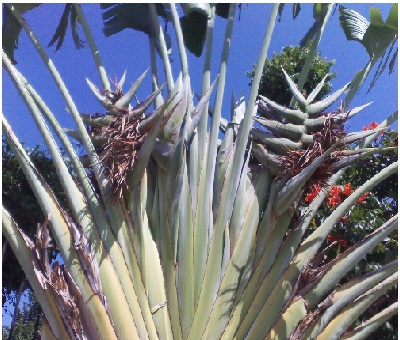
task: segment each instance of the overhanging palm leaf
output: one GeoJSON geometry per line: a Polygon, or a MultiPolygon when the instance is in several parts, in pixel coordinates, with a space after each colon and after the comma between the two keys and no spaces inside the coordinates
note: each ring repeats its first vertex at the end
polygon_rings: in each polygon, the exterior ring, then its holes
{"type": "MultiPolygon", "coordinates": [[[[48,46],[51,46],[58,40],[56,51],[60,49],[63,44],[68,25],[68,20],[69,18],[71,27],[73,40],[76,48],[78,49],[84,47],[83,42],[78,35],[77,26],[78,21],[76,11],[72,4],[66,4],[58,26],[55,33],[48,46]]],[[[21,31],[22,27],[18,22],[13,15],[10,14],[8,7],[4,5],[2,34],[3,42],[3,49],[14,65],[18,62],[14,59],[15,50],[18,46],[18,38],[21,31]]],[[[14,4],[21,14],[23,14],[41,5],[42,4],[14,4]]]]}
{"type": "MultiPolygon", "coordinates": [[[[377,8],[371,6],[370,13],[370,21],[358,13],[343,6],[340,7],[339,15],[340,23],[348,40],[354,40],[360,42],[365,48],[369,55],[370,59],[364,69],[358,72],[352,82],[350,91],[345,101],[345,106],[351,100],[373,67],[379,59],[384,56],[389,47],[392,46],[387,57],[388,58],[397,39],[398,35],[398,3],[392,5],[386,22],[383,22],[381,11],[377,8]]],[[[380,64],[373,80],[370,86],[370,90],[374,85],[380,75],[386,67],[387,63],[380,64]]],[[[397,52],[392,57],[397,58],[397,52]]],[[[390,63],[394,63],[393,59],[390,63]]]]}
{"type": "MultiPolygon", "coordinates": [[[[110,36],[128,28],[134,29],[145,33],[150,36],[152,36],[151,20],[149,20],[149,9],[147,4],[101,4],[101,8],[105,10],[103,14],[104,27],[103,31],[106,36],[110,36]]],[[[188,50],[198,57],[202,54],[206,34],[207,22],[210,16],[210,8],[209,4],[191,3],[189,4],[182,4],[184,15],[179,20],[182,28],[183,38],[186,46],[188,50]]],[[[171,21],[171,14],[167,7],[157,3],[156,7],[158,15],[162,17],[166,21],[171,21]]],[[[216,14],[226,18],[227,12],[225,4],[216,4],[216,14]]],[[[171,39],[165,30],[164,33],[169,51],[171,47],[171,39]]],[[[158,42],[156,41],[157,50],[159,49],[158,42]]]]}
{"type": "Polygon", "coordinates": [[[66,4],[64,11],[60,20],[59,26],[58,26],[54,35],[48,46],[52,46],[58,39],[58,42],[56,47],[56,51],[59,50],[63,43],[67,29],[68,25],[68,19],[70,19],[70,23],[72,31],[72,35],[74,43],[77,49],[83,48],[83,41],[80,40],[77,30],[77,25],[78,21],[75,7],[71,4],[66,4]]]}
{"type": "MultiPolygon", "coordinates": [[[[18,38],[22,28],[21,26],[15,18],[10,12],[7,6],[3,4],[3,20],[2,33],[3,49],[10,59],[14,65],[17,62],[14,58],[14,54],[15,50],[18,46],[18,38]]],[[[19,10],[22,14],[40,5],[38,4],[19,4],[19,10]]]]}
{"type": "Polygon", "coordinates": [[[344,32],[348,40],[355,40],[360,42],[366,49],[371,59],[378,59],[386,50],[397,36],[398,32],[398,23],[397,19],[398,8],[398,4],[393,4],[386,22],[383,22],[381,11],[375,7],[371,7],[370,12],[370,22],[360,14],[343,6],[340,7],[340,14],[339,19],[344,32]]]}

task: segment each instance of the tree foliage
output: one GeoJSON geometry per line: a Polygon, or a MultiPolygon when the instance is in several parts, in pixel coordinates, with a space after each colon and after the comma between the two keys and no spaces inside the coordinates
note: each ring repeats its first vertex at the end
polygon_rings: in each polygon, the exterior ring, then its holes
{"type": "MultiPolygon", "coordinates": [[[[266,59],[264,66],[259,89],[259,94],[264,96],[284,106],[289,106],[292,96],[287,83],[282,72],[282,67],[296,84],[310,49],[306,47],[302,49],[298,46],[287,46],[282,49],[281,55],[274,53],[272,59],[266,59]]],[[[307,97],[316,86],[327,75],[326,82],[315,100],[320,100],[330,92],[332,87],[329,81],[335,77],[335,73],[330,73],[331,68],[336,61],[328,61],[324,58],[318,52],[315,56],[310,70],[303,88],[303,92],[307,97]]],[[[254,75],[254,67],[253,70],[247,73],[252,82],[254,75]]]]}
{"type": "Polygon", "coordinates": [[[2,340],[21,340],[36,339],[36,334],[39,329],[40,321],[40,307],[34,296],[33,292],[29,289],[26,293],[26,298],[23,304],[22,308],[19,309],[15,324],[12,330],[12,334],[10,336],[11,328],[8,326],[3,326],[2,333],[2,340]]]}

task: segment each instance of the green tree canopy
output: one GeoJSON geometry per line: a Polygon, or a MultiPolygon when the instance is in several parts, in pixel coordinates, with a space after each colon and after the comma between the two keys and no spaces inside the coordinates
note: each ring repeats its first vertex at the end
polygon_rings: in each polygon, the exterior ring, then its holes
{"type": "Polygon", "coordinates": [[[2,339],[13,339],[17,340],[26,339],[36,339],[40,323],[39,322],[41,313],[40,312],[40,307],[33,294],[32,290],[27,290],[27,299],[26,303],[24,303],[17,316],[15,324],[13,328],[9,326],[3,326],[2,333],[2,339]]]}
{"type": "MultiPolygon", "coordinates": [[[[259,89],[259,94],[264,96],[284,106],[289,106],[292,96],[287,83],[282,72],[282,67],[296,84],[309,52],[309,48],[302,49],[298,46],[288,46],[283,48],[280,55],[274,53],[272,59],[266,59],[264,66],[259,89]]],[[[316,98],[316,100],[320,100],[331,91],[331,84],[328,82],[335,77],[335,73],[330,73],[331,68],[336,61],[327,61],[326,58],[321,57],[320,53],[316,53],[312,65],[303,88],[303,92],[308,96],[311,92],[322,79],[327,75],[326,83],[316,98]]],[[[250,84],[252,83],[254,75],[254,66],[252,71],[247,73],[248,76],[251,80],[250,84]]]]}

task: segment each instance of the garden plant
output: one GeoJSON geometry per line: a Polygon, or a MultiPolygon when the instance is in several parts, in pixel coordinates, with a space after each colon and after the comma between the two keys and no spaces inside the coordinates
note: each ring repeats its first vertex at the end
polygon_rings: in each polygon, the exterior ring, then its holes
{"type": "Polygon", "coordinates": [[[99,72],[101,84],[87,78],[87,84],[104,109],[102,113],[82,114],[67,89],[56,67],[20,13],[27,10],[26,5],[6,4],[8,11],[28,35],[49,70],[51,81],[55,81],[76,124],[76,130],[63,129],[47,105],[45,99],[18,70],[13,53],[3,45],[3,66],[32,115],[50,154],[68,203],[68,210],[63,208],[45,178],[33,164],[6,119],[2,118],[3,132],[36,197],[45,217],[33,238],[29,238],[17,225],[8,210],[3,207],[2,221],[3,233],[24,271],[43,312],[41,334],[44,339],[330,339],[364,338],[397,312],[397,302],[380,310],[355,328],[354,321],[397,283],[397,259],[342,284],[341,279],[370,252],[397,229],[397,213],[389,217],[377,228],[333,258],[325,255],[335,245],[332,235],[341,219],[382,182],[397,172],[397,161],[391,162],[356,188],[338,184],[346,168],[359,160],[381,152],[394,152],[395,147],[369,147],[397,118],[397,111],[380,123],[362,131],[347,133],[345,123],[368,106],[351,107],[351,103],[372,68],[397,40],[397,4],[393,5],[387,20],[383,22],[380,11],[372,8],[370,21],[351,10],[340,7],[340,21],[347,38],[363,43],[370,57],[367,67],[355,73],[353,81],[316,100],[326,81],[326,77],[306,96],[302,89],[326,24],[335,4],[315,4],[314,9],[315,27],[304,66],[296,82],[281,68],[292,95],[291,104],[284,106],[258,93],[267,52],[281,6],[274,5],[269,16],[248,100],[232,101],[230,120],[221,115],[232,29],[237,5],[231,3],[226,14],[226,31],[220,57],[212,48],[215,15],[222,8],[212,4],[157,5],[153,4],[126,4],[104,5],[104,15],[110,19],[109,33],[118,17],[130,9],[147,18],[145,27],[134,27],[148,33],[153,58],[149,62],[153,88],[146,99],[137,104],[135,96],[146,72],[124,92],[125,75],[111,85],[80,4],[66,5],[66,18],[81,25],[99,72]],[[198,97],[192,90],[187,51],[201,53],[205,53],[202,92],[198,97]],[[174,79],[163,29],[164,18],[172,22],[177,39],[181,71],[174,79]],[[193,16],[201,16],[206,24],[199,50],[188,34],[193,16]],[[157,56],[163,61],[166,84],[159,84],[160,73],[154,61],[157,56]],[[315,223],[319,209],[327,204],[333,209],[315,223]],[[210,79],[211,63],[219,63],[219,74],[215,80],[210,79]],[[50,247],[57,247],[60,259],[50,259],[50,247]]]}

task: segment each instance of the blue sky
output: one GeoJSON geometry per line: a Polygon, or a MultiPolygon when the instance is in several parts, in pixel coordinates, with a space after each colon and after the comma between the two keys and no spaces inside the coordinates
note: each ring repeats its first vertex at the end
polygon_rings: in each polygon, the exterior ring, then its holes
{"type": "MultiPolygon", "coordinates": [[[[250,89],[245,73],[252,69],[258,58],[258,53],[269,16],[273,4],[243,4],[241,14],[237,11],[228,66],[228,71],[223,113],[226,118],[230,115],[230,102],[232,93],[238,98],[242,92],[247,100],[250,89]]],[[[97,42],[103,62],[109,76],[113,79],[118,78],[127,70],[126,88],[142,74],[150,65],[148,42],[146,35],[129,29],[106,39],[102,32],[101,11],[98,4],[83,4],[83,9],[97,42]]],[[[79,111],[85,113],[104,112],[91,93],[85,81],[86,77],[99,86],[101,84],[88,47],[76,51],[69,30],[62,48],[57,53],[54,46],[46,49],[53,60],[77,105],[79,111]]],[[[368,61],[368,55],[362,45],[354,41],[347,41],[339,23],[337,7],[328,24],[319,47],[322,56],[330,60],[337,60],[332,69],[338,75],[332,82],[333,90],[338,89],[353,78],[356,72],[364,67],[368,61]]],[[[25,33],[21,33],[19,47],[16,51],[17,67],[33,85],[42,96],[63,126],[73,128],[74,123],[65,109],[65,105],[48,73],[25,33]]],[[[398,78],[396,61],[395,73],[389,76],[386,70],[372,91],[366,95],[373,72],[367,80],[359,94],[353,101],[350,108],[373,101],[375,102],[347,124],[350,131],[359,130],[372,121],[381,121],[396,110],[398,106],[398,78]]],[[[31,146],[42,143],[40,135],[35,131],[34,124],[7,75],[3,69],[3,113],[9,121],[20,140],[31,146]]],[[[300,13],[296,20],[292,19],[291,4],[287,4],[284,10],[281,22],[277,22],[267,56],[272,56],[273,52],[280,53],[283,47],[290,45],[297,45],[313,22],[312,13],[312,4],[302,4],[300,13]]],[[[42,44],[46,46],[51,39],[63,10],[64,4],[44,4],[25,16],[42,44]]],[[[220,55],[226,20],[217,19],[214,48],[214,65],[211,75],[214,79],[218,72],[220,55]]],[[[193,91],[200,92],[201,87],[201,72],[203,68],[203,58],[189,56],[189,67],[193,91]]],[[[346,4],[345,6],[357,11],[369,19],[369,9],[373,4],[346,4]]],[[[138,94],[139,101],[143,99],[151,92],[150,77],[148,75],[138,94]]],[[[174,79],[178,76],[180,64],[178,54],[172,54],[174,79]]],[[[377,4],[385,20],[392,4],[377,4]]],[[[171,23],[168,28],[171,35],[173,31],[171,23]]]]}

